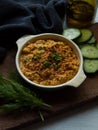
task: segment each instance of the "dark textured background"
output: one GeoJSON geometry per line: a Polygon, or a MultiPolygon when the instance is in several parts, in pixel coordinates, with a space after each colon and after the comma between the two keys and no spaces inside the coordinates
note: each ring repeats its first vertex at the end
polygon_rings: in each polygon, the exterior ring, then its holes
{"type": "Polygon", "coordinates": [[[66,0],[0,0],[0,63],[4,59],[6,50],[7,48],[7,50],[14,47],[12,46],[15,46],[15,41],[20,37],[26,34],[35,34],[51,32],[56,33],[62,33],[63,29],[63,20],[65,15],[66,9],[66,0]]]}

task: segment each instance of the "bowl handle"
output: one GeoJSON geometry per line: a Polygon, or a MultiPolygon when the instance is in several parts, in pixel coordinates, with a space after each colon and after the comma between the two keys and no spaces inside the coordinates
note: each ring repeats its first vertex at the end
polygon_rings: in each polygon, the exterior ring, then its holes
{"type": "Polygon", "coordinates": [[[70,86],[77,87],[75,88],[79,87],[86,78],[86,75],[85,75],[83,70],[82,69],[79,73],[79,74],[76,78],[75,76],[75,80],[74,78],[70,83],[67,84],[70,86]]]}
{"type": "Polygon", "coordinates": [[[18,49],[22,47],[24,44],[25,43],[29,40],[35,36],[36,35],[25,35],[23,36],[16,41],[16,43],[18,47],[18,49]]]}

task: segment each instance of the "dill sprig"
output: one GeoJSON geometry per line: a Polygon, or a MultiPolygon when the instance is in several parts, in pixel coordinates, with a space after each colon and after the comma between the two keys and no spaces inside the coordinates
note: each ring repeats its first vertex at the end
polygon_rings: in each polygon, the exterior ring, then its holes
{"type": "Polygon", "coordinates": [[[43,99],[38,98],[37,95],[28,88],[27,88],[19,82],[18,78],[16,78],[17,76],[15,77],[16,73],[14,76],[11,76],[15,78],[7,78],[5,77],[1,74],[0,75],[0,100],[3,101],[2,105],[0,107],[0,113],[5,112],[9,112],[17,110],[21,111],[29,109],[30,110],[35,109],[33,108],[38,108],[38,111],[42,108],[46,107],[50,108],[51,106],[47,104],[43,101],[41,100],[43,99]]]}

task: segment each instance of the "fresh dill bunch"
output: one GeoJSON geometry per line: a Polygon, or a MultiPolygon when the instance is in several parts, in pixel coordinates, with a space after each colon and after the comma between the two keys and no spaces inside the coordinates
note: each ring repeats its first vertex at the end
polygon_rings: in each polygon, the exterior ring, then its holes
{"type": "Polygon", "coordinates": [[[31,108],[31,110],[35,108],[41,109],[42,108],[46,107],[50,108],[51,106],[47,104],[39,98],[38,99],[37,95],[28,88],[24,87],[19,81],[19,80],[14,77],[15,78],[8,78],[4,77],[1,73],[0,75],[0,98],[3,102],[3,103],[0,107],[0,112],[8,112],[17,110],[22,111],[28,109],[30,110],[31,108]]]}

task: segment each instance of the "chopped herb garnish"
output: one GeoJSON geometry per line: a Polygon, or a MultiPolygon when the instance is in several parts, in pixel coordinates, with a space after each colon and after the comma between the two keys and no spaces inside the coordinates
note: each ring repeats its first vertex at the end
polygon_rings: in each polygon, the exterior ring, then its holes
{"type": "Polygon", "coordinates": [[[56,61],[56,63],[60,61],[61,61],[62,57],[57,53],[53,53],[55,54],[51,54],[50,58],[55,61],[56,61]]]}
{"type": "Polygon", "coordinates": [[[43,62],[43,63],[45,67],[50,67],[50,62],[48,61],[47,61],[43,62]]]}
{"type": "Polygon", "coordinates": [[[39,46],[38,50],[42,50],[44,47],[43,46],[39,46]]]}
{"type": "Polygon", "coordinates": [[[37,60],[38,58],[38,56],[34,55],[32,59],[37,60]]]}
{"type": "Polygon", "coordinates": [[[26,62],[30,61],[30,58],[26,58],[28,57],[24,58],[24,62],[26,62]]]}
{"type": "Polygon", "coordinates": [[[39,54],[39,58],[41,58],[43,53],[42,50],[39,54]]]}
{"type": "Polygon", "coordinates": [[[56,69],[57,67],[57,63],[53,63],[53,65],[56,69]]]}

